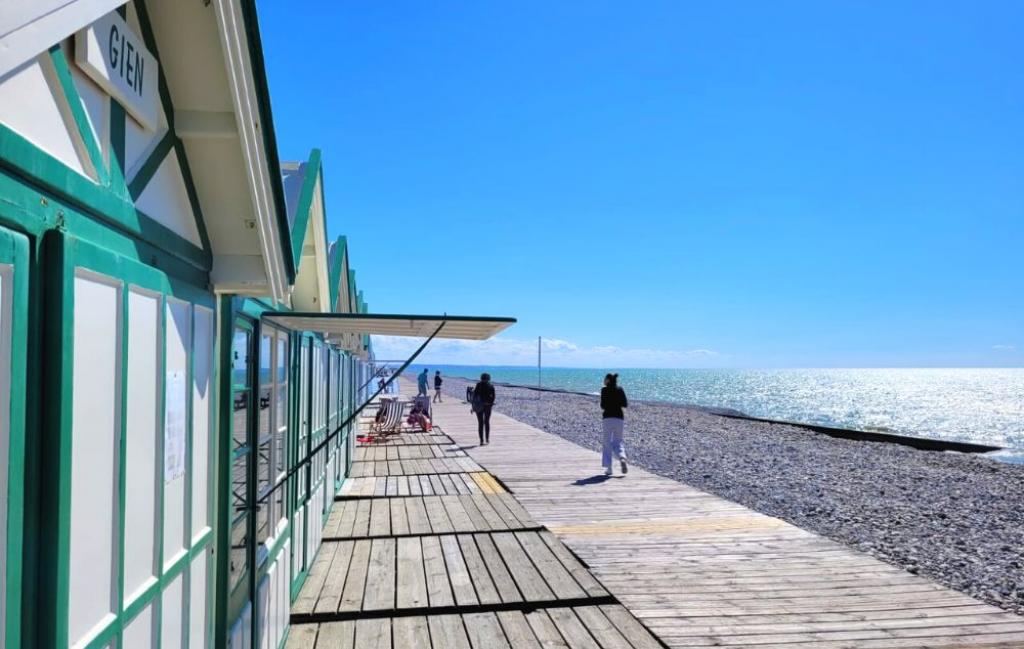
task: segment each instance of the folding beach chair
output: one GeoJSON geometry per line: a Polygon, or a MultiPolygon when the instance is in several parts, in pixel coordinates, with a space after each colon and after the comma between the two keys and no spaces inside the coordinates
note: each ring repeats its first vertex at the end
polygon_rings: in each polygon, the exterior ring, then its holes
{"type": "Polygon", "coordinates": [[[386,415],[384,420],[379,428],[379,432],[386,434],[400,433],[406,411],[407,402],[395,400],[391,402],[392,406],[386,415]]]}
{"type": "Polygon", "coordinates": [[[370,424],[369,432],[381,432],[385,425],[392,421],[392,412],[397,408],[397,401],[388,399],[383,401],[382,399],[380,409],[384,412],[380,417],[376,417],[370,424]]]}

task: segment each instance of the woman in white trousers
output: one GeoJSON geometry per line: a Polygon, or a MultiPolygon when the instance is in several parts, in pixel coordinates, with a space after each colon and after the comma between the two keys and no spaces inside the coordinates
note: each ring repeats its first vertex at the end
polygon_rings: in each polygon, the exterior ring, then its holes
{"type": "Polygon", "coordinates": [[[603,412],[602,423],[603,429],[602,464],[605,469],[605,475],[612,475],[612,465],[613,455],[619,460],[621,472],[625,474],[628,470],[623,442],[624,409],[628,404],[624,390],[617,385],[618,374],[608,373],[604,380],[604,386],[601,391],[601,399],[600,404],[603,412]]]}

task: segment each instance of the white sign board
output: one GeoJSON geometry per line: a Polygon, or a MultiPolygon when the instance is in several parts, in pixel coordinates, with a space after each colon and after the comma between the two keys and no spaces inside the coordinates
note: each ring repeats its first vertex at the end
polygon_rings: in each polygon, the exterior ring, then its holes
{"type": "Polygon", "coordinates": [[[107,92],[121,103],[129,114],[148,130],[156,130],[158,125],[160,102],[158,87],[159,69],[157,61],[145,46],[143,41],[116,12],[111,12],[76,34],[75,43],[75,60],[79,67],[107,92]]]}
{"type": "Polygon", "coordinates": [[[186,431],[187,399],[185,376],[184,371],[168,371],[166,376],[164,462],[165,482],[170,482],[185,474],[186,431]]]}

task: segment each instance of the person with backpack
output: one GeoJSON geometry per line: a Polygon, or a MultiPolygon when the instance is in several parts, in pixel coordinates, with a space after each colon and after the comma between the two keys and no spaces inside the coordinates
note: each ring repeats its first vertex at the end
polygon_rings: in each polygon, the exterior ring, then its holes
{"type": "Polygon", "coordinates": [[[479,381],[473,390],[472,405],[472,410],[476,414],[478,422],[478,432],[481,446],[489,444],[491,410],[495,402],[495,391],[493,386],[490,382],[491,376],[487,373],[482,373],[479,381]]]}
{"type": "Polygon", "coordinates": [[[628,404],[624,390],[617,385],[618,374],[608,373],[605,378],[600,397],[600,405],[602,409],[603,440],[602,449],[602,464],[605,469],[605,475],[612,476],[612,455],[619,459],[622,474],[628,473],[625,450],[623,444],[624,409],[628,404]]]}

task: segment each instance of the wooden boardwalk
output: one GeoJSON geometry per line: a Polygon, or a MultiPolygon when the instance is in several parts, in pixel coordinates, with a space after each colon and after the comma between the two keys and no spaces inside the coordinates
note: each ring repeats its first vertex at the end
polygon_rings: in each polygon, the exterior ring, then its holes
{"type": "Polygon", "coordinates": [[[507,647],[561,647],[585,649],[658,649],[662,646],[552,532],[537,523],[521,503],[442,431],[431,434],[402,434],[382,442],[358,441],[352,476],[342,485],[323,531],[323,543],[292,607],[288,649],[367,648],[394,649],[487,649],[507,647]]]}
{"type": "MultiPolygon", "coordinates": [[[[508,487],[532,519],[552,532],[587,565],[604,589],[669,647],[744,647],[804,649],[943,647],[1024,647],[1024,618],[1008,613],[789,524],[633,466],[626,477],[603,478],[598,454],[495,412],[490,445],[477,448],[476,422],[464,403],[450,398],[434,411],[434,421],[482,467],[508,487]]],[[[549,646],[576,646],[563,634],[566,643],[549,646]]],[[[587,626],[577,608],[572,611],[587,626]]]]}

